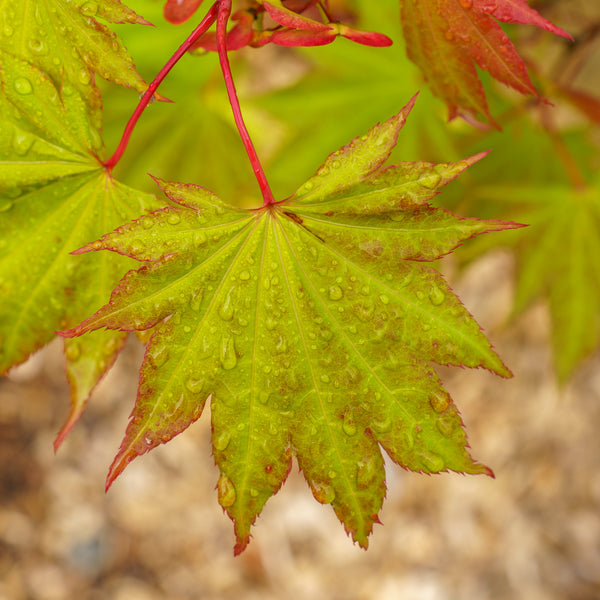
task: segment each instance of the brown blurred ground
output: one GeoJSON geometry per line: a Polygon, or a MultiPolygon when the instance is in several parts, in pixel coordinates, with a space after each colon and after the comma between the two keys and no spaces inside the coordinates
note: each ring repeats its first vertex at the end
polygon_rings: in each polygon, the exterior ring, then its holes
{"type": "Polygon", "coordinates": [[[315,502],[301,476],[295,470],[281,492],[268,503],[255,528],[250,548],[234,560],[232,526],[216,502],[217,471],[210,454],[208,414],[175,441],[134,462],[106,496],[103,490],[105,474],[120,441],[134,399],[140,348],[133,343],[96,394],[83,418],[56,457],[52,450],[52,441],[68,409],[68,391],[64,382],[59,346],[54,344],[0,384],[0,600],[218,600],[222,599],[403,600],[592,600],[600,597],[600,356],[588,361],[569,385],[559,391],[554,383],[547,344],[548,322],[545,307],[537,306],[509,328],[500,328],[510,304],[512,263],[508,255],[498,252],[475,263],[455,286],[468,308],[475,314],[516,376],[507,382],[482,371],[439,370],[462,412],[475,457],[495,469],[496,479],[445,474],[431,477],[416,475],[388,464],[388,497],[367,553],[352,545],[330,509],[315,502]]]}

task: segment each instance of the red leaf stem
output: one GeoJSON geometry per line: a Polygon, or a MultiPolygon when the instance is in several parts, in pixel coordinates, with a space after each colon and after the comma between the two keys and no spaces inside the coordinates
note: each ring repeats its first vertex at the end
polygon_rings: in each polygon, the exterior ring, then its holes
{"type": "Polygon", "coordinates": [[[114,168],[121,158],[125,151],[134,128],[141,115],[152,99],[157,89],[169,72],[200,36],[207,31],[209,27],[213,24],[217,16],[219,1],[217,1],[211,7],[200,23],[167,62],[155,78],[150,84],[142,96],[139,103],[124,129],[124,133],[116,150],[112,157],[107,160],[103,164],[109,172],[114,168]]]}
{"type": "Polygon", "coordinates": [[[227,52],[227,25],[231,12],[231,0],[221,0],[218,7],[217,26],[217,49],[229,100],[236,125],[260,188],[264,201],[263,207],[275,203],[273,195],[253,144],[244,122],[234,83],[227,52]]]}

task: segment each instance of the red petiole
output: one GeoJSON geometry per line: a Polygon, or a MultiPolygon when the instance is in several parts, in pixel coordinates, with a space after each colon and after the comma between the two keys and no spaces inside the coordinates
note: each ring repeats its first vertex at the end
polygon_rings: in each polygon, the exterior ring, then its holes
{"type": "Polygon", "coordinates": [[[142,96],[139,103],[127,124],[119,144],[113,156],[103,163],[103,164],[109,172],[114,168],[121,158],[128,144],[133,130],[142,113],[152,100],[157,89],[170,71],[199,37],[209,29],[216,19],[220,2],[216,1],[211,7],[201,22],[188,37],[173,55],[150,84],[142,96]]]}
{"type": "Polygon", "coordinates": [[[200,23],[172,56],[149,86],[142,96],[139,103],[127,124],[119,144],[114,154],[102,164],[110,172],[120,160],[126,149],[133,131],[142,113],[152,100],[157,89],[169,72],[200,36],[206,32],[215,21],[217,22],[217,46],[220,64],[235,122],[263,196],[263,207],[276,203],[253,144],[244,122],[234,83],[227,52],[227,26],[231,13],[232,0],[216,0],[200,23]]]}
{"type": "Polygon", "coordinates": [[[243,119],[228,58],[226,38],[227,34],[227,25],[231,12],[231,0],[221,0],[219,3],[217,21],[217,49],[230,104],[232,109],[236,125],[260,188],[264,200],[263,207],[276,203],[273,195],[243,119]]]}

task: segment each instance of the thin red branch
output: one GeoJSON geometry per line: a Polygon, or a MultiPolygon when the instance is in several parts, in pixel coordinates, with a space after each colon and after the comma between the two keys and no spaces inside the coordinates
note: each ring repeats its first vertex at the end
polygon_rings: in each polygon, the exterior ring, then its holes
{"type": "Polygon", "coordinates": [[[244,122],[234,83],[227,52],[227,26],[231,13],[231,0],[221,0],[219,3],[217,21],[217,49],[228,96],[235,122],[261,191],[264,200],[263,207],[276,203],[263,169],[247,129],[244,122]]]}
{"type": "Polygon", "coordinates": [[[127,124],[119,144],[113,156],[103,163],[103,164],[108,171],[112,171],[121,158],[128,144],[134,128],[142,113],[152,100],[157,89],[170,71],[200,36],[207,31],[209,27],[213,24],[217,17],[220,2],[218,0],[211,7],[200,23],[182,44],[160,71],[156,77],[149,86],[142,96],[139,103],[127,124]]]}

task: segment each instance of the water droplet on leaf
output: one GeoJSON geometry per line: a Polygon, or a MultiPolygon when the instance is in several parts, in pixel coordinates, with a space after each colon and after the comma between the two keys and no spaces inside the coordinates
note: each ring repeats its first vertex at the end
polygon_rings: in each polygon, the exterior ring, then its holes
{"type": "Polygon", "coordinates": [[[433,284],[430,290],[429,294],[429,298],[432,304],[437,306],[442,304],[446,297],[444,292],[435,284],[433,284]]]}
{"type": "Polygon", "coordinates": [[[233,505],[236,499],[236,491],[234,485],[230,479],[226,475],[221,475],[218,481],[217,487],[218,491],[218,501],[224,509],[233,505]]]}
{"type": "Polygon", "coordinates": [[[223,451],[227,448],[229,444],[231,439],[231,435],[229,431],[223,431],[216,437],[213,443],[216,450],[223,451]]]}
{"type": "Polygon", "coordinates": [[[86,16],[95,16],[98,10],[98,5],[94,2],[85,2],[80,8],[81,13],[86,16]]]}
{"type": "Polygon", "coordinates": [[[311,485],[313,495],[317,501],[323,504],[331,503],[335,498],[335,492],[332,486],[328,484],[324,483],[320,483],[312,482],[311,485]]]}
{"type": "Polygon", "coordinates": [[[329,290],[328,295],[330,300],[336,301],[341,299],[343,296],[343,291],[340,286],[334,285],[329,288],[329,290]]]}
{"type": "Polygon", "coordinates": [[[436,189],[440,183],[442,178],[437,172],[432,172],[418,179],[418,183],[423,187],[430,189],[436,189]]]}
{"type": "Polygon", "coordinates": [[[357,430],[356,425],[354,418],[354,414],[352,409],[348,407],[345,411],[343,417],[343,422],[342,426],[343,430],[346,435],[351,436],[355,435],[357,430]]]}
{"type": "Polygon", "coordinates": [[[161,366],[167,361],[169,354],[167,347],[161,344],[159,345],[151,346],[148,350],[150,358],[153,364],[157,368],[161,366]]]}
{"type": "Polygon", "coordinates": [[[430,396],[429,401],[431,406],[435,412],[440,413],[444,412],[448,407],[450,403],[450,399],[447,393],[443,391],[436,391],[430,396]]]}
{"type": "Polygon", "coordinates": [[[443,470],[445,466],[444,460],[439,456],[429,451],[424,451],[419,454],[419,457],[426,471],[434,473],[443,470]]]}
{"type": "Polygon", "coordinates": [[[237,359],[234,341],[232,337],[224,336],[222,340],[221,347],[221,363],[222,367],[226,370],[231,370],[236,367],[237,363],[237,359]]]}
{"type": "Polygon", "coordinates": [[[201,392],[204,384],[204,380],[200,379],[195,379],[189,378],[186,383],[186,389],[192,393],[196,394],[201,392]]]}
{"type": "Polygon", "coordinates": [[[26,95],[32,93],[33,88],[29,80],[23,77],[20,77],[14,80],[14,88],[18,93],[22,95],[26,95]]]}

